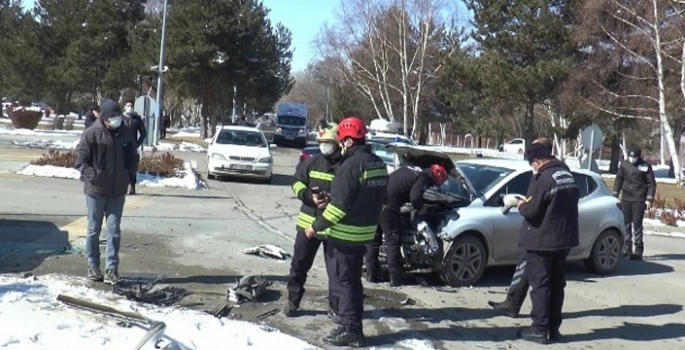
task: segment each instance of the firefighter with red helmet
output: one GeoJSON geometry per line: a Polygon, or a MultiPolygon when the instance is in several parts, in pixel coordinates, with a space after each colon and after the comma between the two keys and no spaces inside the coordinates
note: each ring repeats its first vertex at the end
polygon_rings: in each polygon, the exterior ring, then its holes
{"type": "Polygon", "coordinates": [[[311,238],[316,236],[318,232],[326,232],[327,242],[325,253],[329,283],[329,300],[333,300],[333,307],[339,316],[340,327],[324,338],[324,343],[335,346],[362,347],[365,341],[362,326],[364,295],[362,280],[363,261],[366,250],[365,245],[373,241],[379,217],[387,191],[388,175],[386,166],[382,159],[372,153],[371,146],[365,143],[367,129],[362,120],[356,117],[349,117],[341,121],[338,125],[337,137],[342,147],[342,158],[331,184],[330,201],[321,215],[316,218],[313,224],[305,229],[305,234],[311,238]]]}
{"type": "Polygon", "coordinates": [[[379,250],[384,237],[386,242],[387,265],[390,275],[390,286],[396,287],[404,284],[405,276],[401,253],[401,223],[400,210],[406,203],[410,203],[414,210],[420,211],[424,208],[423,195],[429,187],[442,185],[447,179],[446,169],[441,164],[432,164],[428,169],[411,166],[403,166],[396,170],[389,176],[385,206],[380,217],[380,228],[377,232],[373,243],[367,245],[366,264],[366,277],[369,282],[375,283],[379,282],[379,250]]]}

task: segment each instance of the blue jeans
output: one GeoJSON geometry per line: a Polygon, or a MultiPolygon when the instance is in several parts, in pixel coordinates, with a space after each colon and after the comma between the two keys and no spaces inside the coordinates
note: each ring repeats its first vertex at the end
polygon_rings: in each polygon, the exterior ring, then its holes
{"type": "Polygon", "coordinates": [[[115,270],[118,268],[119,260],[118,256],[119,252],[121,235],[120,224],[125,201],[125,195],[110,198],[108,197],[93,195],[86,195],[86,199],[88,224],[86,240],[86,254],[89,267],[91,268],[100,266],[100,257],[99,242],[103,218],[106,217],[107,240],[106,249],[106,270],[115,270]]]}

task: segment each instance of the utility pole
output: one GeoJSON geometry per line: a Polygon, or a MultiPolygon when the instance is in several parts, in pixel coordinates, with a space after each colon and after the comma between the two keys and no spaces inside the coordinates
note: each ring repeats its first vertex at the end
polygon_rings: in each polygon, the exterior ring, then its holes
{"type": "Polygon", "coordinates": [[[233,104],[232,111],[232,123],[235,124],[236,122],[236,108],[237,100],[236,102],[237,96],[237,85],[234,85],[233,88],[233,97],[232,102],[233,100],[232,106],[233,104]]]}
{"type": "Polygon", "coordinates": [[[163,109],[163,105],[162,101],[163,95],[163,83],[164,67],[165,55],[166,33],[167,9],[167,0],[164,0],[163,9],[163,17],[161,38],[159,59],[158,70],[157,93],[156,92],[157,111],[152,122],[153,126],[152,141],[153,146],[157,144],[160,130],[160,126],[163,109]]]}
{"type": "Polygon", "coordinates": [[[329,113],[329,100],[330,96],[329,95],[329,91],[330,89],[328,85],[326,87],[326,107],[325,118],[326,122],[331,122],[330,116],[329,113]]]}

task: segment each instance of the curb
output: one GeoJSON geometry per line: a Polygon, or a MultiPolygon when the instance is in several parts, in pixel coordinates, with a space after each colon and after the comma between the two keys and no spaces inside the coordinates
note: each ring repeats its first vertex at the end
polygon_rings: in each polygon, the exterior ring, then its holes
{"type": "Polygon", "coordinates": [[[644,234],[650,236],[657,236],[668,237],[685,239],[685,233],[677,232],[660,232],[657,230],[653,231],[644,231],[644,234]]]}

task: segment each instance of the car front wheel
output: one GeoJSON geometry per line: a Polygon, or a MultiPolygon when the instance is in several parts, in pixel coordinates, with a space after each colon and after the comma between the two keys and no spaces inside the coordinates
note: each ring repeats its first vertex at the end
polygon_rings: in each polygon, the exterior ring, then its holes
{"type": "Polygon", "coordinates": [[[584,261],[587,268],[593,272],[602,275],[613,273],[617,267],[621,256],[622,243],[620,234],[614,230],[609,229],[601,233],[594,244],[589,258],[584,261]]]}
{"type": "Polygon", "coordinates": [[[484,273],[487,261],[487,253],[484,245],[479,238],[469,234],[465,234],[457,237],[450,245],[443,259],[442,264],[441,277],[446,284],[452,287],[461,287],[473,285],[479,281],[484,273]]]}

